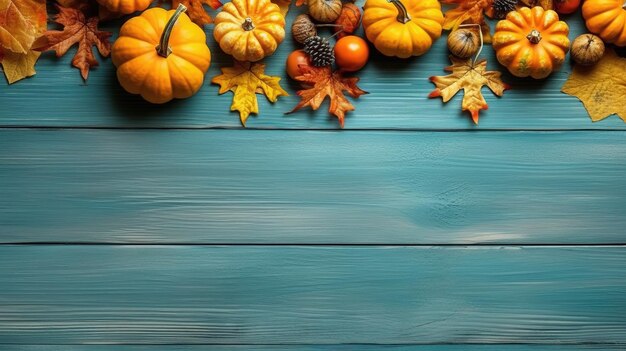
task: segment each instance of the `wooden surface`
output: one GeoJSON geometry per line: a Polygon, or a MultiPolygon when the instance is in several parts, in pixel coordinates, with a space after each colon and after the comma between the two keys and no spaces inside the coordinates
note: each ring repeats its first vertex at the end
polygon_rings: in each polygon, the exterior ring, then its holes
{"type": "MultiPolygon", "coordinates": [[[[296,104],[295,84],[284,77],[283,62],[295,45],[288,39],[267,63],[269,74],[283,75],[283,85],[292,95],[272,105],[259,96],[261,115],[248,119],[248,131],[241,128],[237,114],[229,112],[230,96],[219,96],[208,80],[231,62],[216,46],[207,27],[214,60],[204,87],[195,98],[152,107],[120,89],[110,60],[104,60],[85,85],[70,63],[71,55],[59,59],[44,53],[37,66],[37,77],[0,88],[0,351],[200,351],[487,351],[626,350],[626,164],[626,125],[615,116],[593,124],[577,99],[558,92],[571,70],[569,63],[545,82],[504,77],[514,88],[499,99],[484,90],[489,107],[475,127],[460,109],[460,95],[447,104],[425,97],[433,88],[427,77],[442,74],[448,58],[443,39],[426,56],[408,61],[390,60],[377,55],[361,74],[361,87],[371,93],[355,102],[356,112],[348,114],[345,130],[338,131],[336,120],[323,111],[283,115],[296,104]]],[[[570,38],[584,31],[579,13],[566,17],[572,28],[570,38]]],[[[484,51],[491,69],[500,69],[489,46],[484,51]]],[[[300,10],[291,8],[288,24],[300,10]]],[[[119,21],[104,26],[115,32],[119,21]]]]}
{"type": "Polygon", "coordinates": [[[0,184],[0,219],[6,232],[0,239],[4,243],[41,242],[154,243],[310,243],[445,244],[497,243],[524,244],[603,244],[624,242],[626,183],[626,132],[494,132],[474,133],[452,132],[333,132],[218,130],[181,131],[35,130],[0,130],[0,159],[6,179],[0,184]]]}
{"type": "Polygon", "coordinates": [[[0,338],[9,343],[28,343],[38,339],[57,344],[101,343],[126,344],[351,344],[429,344],[456,341],[472,343],[618,343],[626,339],[626,269],[624,247],[574,248],[485,247],[463,248],[411,247],[286,247],[126,246],[65,246],[7,246],[0,249],[0,281],[5,282],[1,297],[13,303],[2,310],[2,320],[14,320],[11,324],[0,323],[0,338]]]}

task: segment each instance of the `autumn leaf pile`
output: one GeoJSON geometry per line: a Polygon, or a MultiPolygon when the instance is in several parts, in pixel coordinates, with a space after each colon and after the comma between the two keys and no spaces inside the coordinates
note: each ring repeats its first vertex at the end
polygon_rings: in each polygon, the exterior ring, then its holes
{"type": "Polygon", "coordinates": [[[7,80],[10,84],[24,78],[35,74],[34,66],[40,54],[32,49],[35,40],[46,30],[47,20],[47,13],[45,1],[37,0],[0,0],[0,61],[7,80]]]}

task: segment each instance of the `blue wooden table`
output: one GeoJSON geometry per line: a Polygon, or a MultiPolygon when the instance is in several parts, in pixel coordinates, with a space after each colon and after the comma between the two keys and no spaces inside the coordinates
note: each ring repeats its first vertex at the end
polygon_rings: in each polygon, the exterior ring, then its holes
{"type": "MultiPolygon", "coordinates": [[[[11,86],[0,85],[0,351],[134,351],[147,350],[192,351],[206,350],[231,351],[485,351],[625,350],[626,342],[626,126],[615,116],[593,124],[578,100],[559,92],[572,68],[569,64],[543,82],[503,77],[514,88],[499,99],[484,90],[489,107],[476,127],[460,109],[460,95],[447,104],[426,97],[433,88],[427,77],[441,74],[448,63],[444,39],[425,56],[402,62],[376,55],[361,74],[361,87],[371,93],[354,102],[357,110],[348,114],[344,131],[324,110],[283,115],[297,103],[296,84],[285,77],[283,61],[294,46],[290,39],[266,62],[268,74],[281,75],[289,96],[272,105],[259,95],[261,115],[250,118],[244,130],[236,113],[229,112],[230,96],[219,96],[209,80],[232,61],[215,46],[210,26],[206,29],[214,58],[204,87],[194,98],[157,107],[125,93],[118,85],[110,59],[92,72],[86,85],[70,65],[71,53],[60,59],[44,53],[37,66],[38,75],[11,86]]],[[[578,13],[565,18],[572,26],[571,38],[585,31],[578,13]]],[[[484,51],[490,69],[500,69],[489,46],[484,51]]],[[[301,9],[291,8],[288,24],[301,9]]],[[[104,28],[115,32],[119,22],[104,28]]]]}

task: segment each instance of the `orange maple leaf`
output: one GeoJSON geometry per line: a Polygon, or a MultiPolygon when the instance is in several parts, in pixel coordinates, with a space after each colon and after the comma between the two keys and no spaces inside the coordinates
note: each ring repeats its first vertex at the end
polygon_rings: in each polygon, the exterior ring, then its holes
{"type": "Polygon", "coordinates": [[[84,12],[77,9],[58,6],[59,12],[54,18],[54,21],[64,26],[63,31],[47,31],[34,43],[33,48],[39,51],[55,50],[57,58],[63,56],[73,44],[78,44],[78,49],[72,60],[72,64],[79,69],[84,80],[87,80],[90,68],[100,65],[93,54],[92,46],[96,46],[100,54],[104,57],[109,56],[111,46],[109,39],[112,33],[98,30],[99,17],[93,17],[87,18],[84,12]]]}
{"type": "Polygon", "coordinates": [[[491,18],[493,14],[492,8],[494,0],[442,0],[441,2],[445,4],[456,4],[458,6],[445,12],[445,15],[443,27],[446,30],[457,30],[461,24],[475,24],[479,25],[483,34],[485,44],[491,42],[490,26],[484,18],[484,14],[486,11],[491,18]]]}
{"type": "Polygon", "coordinates": [[[496,71],[486,71],[486,59],[476,63],[469,59],[463,59],[455,57],[451,55],[452,66],[445,67],[445,71],[452,72],[451,74],[444,76],[434,76],[430,77],[431,82],[435,83],[436,89],[429,94],[428,98],[442,97],[443,102],[447,102],[463,88],[464,94],[462,104],[462,110],[470,112],[473,122],[478,125],[479,111],[488,109],[488,106],[481,92],[482,86],[487,85],[492,92],[498,96],[502,96],[505,90],[511,88],[500,80],[501,73],[496,71]]]}
{"type": "Polygon", "coordinates": [[[187,7],[187,14],[193,22],[202,27],[205,25],[212,23],[212,19],[210,15],[205,10],[204,5],[208,5],[215,10],[221,7],[222,3],[218,0],[172,0],[172,8],[177,8],[181,4],[187,7]]]}
{"type": "Polygon", "coordinates": [[[345,112],[353,111],[355,108],[342,92],[345,91],[351,96],[355,98],[368,93],[355,85],[359,82],[359,77],[352,77],[346,78],[338,71],[333,72],[329,66],[322,67],[306,66],[302,66],[300,70],[304,73],[295,79],[304,83],[309,87],[305,89],[297,91],[297,95],[301,97],[301,101],[288,113],[292,113],[305,106],[309,106],[314,110],[318,109],[327,96],[330,100],[329,112],[337,117],[342,128],[344,127],[345,112]]]}

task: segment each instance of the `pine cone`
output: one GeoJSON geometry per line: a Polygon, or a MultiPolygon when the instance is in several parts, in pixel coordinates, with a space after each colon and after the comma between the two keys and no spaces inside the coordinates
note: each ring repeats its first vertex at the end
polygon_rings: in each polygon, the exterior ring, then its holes
{"type": "Polygon", "coordinates": [[[515,10],[515,6],[517,5],[518,1],[519,0],[495,0],[493,4],[493,8],[495,13],[497,17],[502,18],[504,18],[508,13],[509,12],[515,10]]]}
{"type": "Polygon", "coordinates": [[[332,49],[328,40],[318,36],[314,36],[305,40],[304,45],[304,50],[311,58],[312,63],[314,66],[321,67],[331,65],[334,61],[334,53],[332,49]]]}

